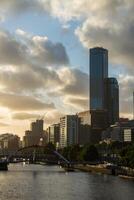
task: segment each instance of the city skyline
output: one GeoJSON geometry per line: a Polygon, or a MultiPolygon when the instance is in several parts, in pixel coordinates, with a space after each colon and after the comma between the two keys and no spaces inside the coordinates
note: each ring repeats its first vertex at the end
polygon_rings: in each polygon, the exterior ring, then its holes
{"type": "Polygon", "coordinates": [[[87,0],[81,1],[77,0],[73,0],[73,6],[70,0],[66,3],[65,1],[50,0],[49,3],[45,0],[40,1],[36,0],[30,1],[26,0],[19,3],[15,0],[9,1],[0,1],[0,134],[8,132],[16,134],[22,137],[26,129],[28,129],[31,121],[43,116],[45,125],[58,122],[58,119],[63,115],[76,113],[81,111],[88,110],[88,106],[89,86],[88,88],[89,76],[88,49],[97,46],[102,46],[109,50],[109,73],[110,77],[116,77],[120,86],[120,116],[128,117],[132,117],[132,101],[134,84],[133,55],[133,10],[133,2],[130,0],[111,3],[104,0],[100,0],[97,4],[92,0],[87,0]],[[129,22],[125,23],[128,18],[129,22]],[[126,16],[125,19],[121,16],[126,16]]]}

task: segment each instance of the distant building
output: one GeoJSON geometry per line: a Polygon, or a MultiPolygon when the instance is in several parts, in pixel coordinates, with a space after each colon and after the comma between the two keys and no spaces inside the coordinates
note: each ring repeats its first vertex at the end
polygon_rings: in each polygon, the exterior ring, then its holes
{"type": "Polygon", "coordinates": [[[44,124],[43,120],[36,120],[36,121],[31,123],[31,130],[33,135],[38,135],[36,136],[42,135],[43,131],[43,122],[44,124]]]}
{"type": "Polygon", "coordinates": [[[81,112],[77,114],[78,116],[78,143],[79,145],[83,145],[88,143],[92,141],[90,141],[91,133],[91,117],[89,109],[88,111],[81,112]]]}
{"type": "Polygon", "coordinates": [[[20,139],[17,135],[9,134],[11,133],[8,133],[0,135],[0,151],[6,153],[12,153],[16,151],[20,148],[20,139]]]}
{"type": "Polygon", "coordinates": [[[105,104],[107,112],[108,120],[108,122],[109,126],[113,124],[114,124],[119,121],[119,86],[117,80],[114,78],[108,78],[106,79],[105,80],[105,104]]]}
{"type": "Polygon", "coordinates": [[[91,113],[91,142],[94,143],[98,143],[101,139],[101,135],[102,131],[106,130],[108,127],[107,114],[107,110],[92,110],[91,113]]]}
{"type": "Polygon", "coordinates": [[[80,112],[77,114],[78,116],[81,120],[81,124],[85,125],[86,124],[91,125],[91,115],[89,110],[81,112],[80,112]]]}
{"type": "Polygon", "coordinates": [[[48,139],[49,137],[48,142],[55,144],[58,148],[60,141],[60,124],[59,123],[57,124],[53,124],[49,126],[47,130],[48,134],[48,139]]]}
{"type": "Polygon", "coordinates": [[[25,132],[25,136],[23,136],[23,143],[24,147],[30,146],[34,145],[33,144],[32,131],[26,130],[25,132]]]}
{"type": "Polygon", "coordinates": [[[60,147],[63,148],[67,146],[74,145],[74,144],[78,144],[78,116],[76,115],[67,115],[65,116],[60,118],[60,147]]]}
{"type": "Polygon", "coordinates": [[[31,130],[26,130],[25,132],[25,136],[23,138],[23,143],[25,147],[27,146],[38,145],[42,143],[43,144],[47,143],[46,142],[46,137],[44,133],[43,126],[43,120],[36,120],[36,121],[31,123],[31,130]]]}
{"type": "Polygon", "coordinates": [[[103,131],[102,135],[102,139],[103,141],[106,140],[104,141],[109,140],[113,141],[126,142],[134,142],[134,120],[131,120],[129,121],[117,123],[116,124],[111,126],[111,127],[104,131],[103,131]]]}

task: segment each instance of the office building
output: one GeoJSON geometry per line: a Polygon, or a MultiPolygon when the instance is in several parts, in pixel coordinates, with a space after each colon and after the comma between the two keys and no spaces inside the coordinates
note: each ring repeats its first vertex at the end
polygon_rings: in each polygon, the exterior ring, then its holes
{"type": "Polygon", "coordinates": [[[77,114],[78,116],[78,143],[79,145],[83,145],[89,143],[90,143],[91,131],[91,117],[89,109],[88,111],[81,112],[77,114]]]}
{"type": "Polygon", "coordinates": [[[108,124],[110,125],[114,124],[119,121],[119,86],[117,81],[116,78],[109,78],[105,79],[105,103],[107,111],[108,120],[108,124]]]}
{"type": "Polygon", "coordinates": [[[102,133],[102,141],[106,141],[108,140],[112,141],[125,142],[134,142],[134,120],[131,120],[127,121],[119,122],[114,125],[113,125],[102,133]]]}
{"type": "Polygon", "coordinates": [[[73,145],[78,143],[78,116],[76,115],[67,115],[65,116],[60,118],[60,147],[63,148],[67,146],[73,145]]]}
{"type": "Polygon", "coordinates": [[[0,135],[0,151],[2,151],[2,153],[6,153],[8,154],[16,152],[20,147],[20,139],[17,135],[9,134],[11,133],[8,133],[0,135]]]}
{"type": "Polygon", "coordinates": [[[31,130],[26,130],[25,132],[25,136],[23,138],[23,142],[25,147],[28,146],[36,145],[40,145],[42,142],[42,145],[46,143],[46,137],[44,133],[43,127],[43,123],[44,123],[42,119],[40,120],[36,120],[36,121],[31,123],[31,130]]]}
{"type": "Polygon", "coordinates": [[[105,94],[104,79],[108,78],[108,50],[99,47],[95,47],[95,48],[90,49],[90,110],[97,110],[95,109],[104,110],[105,108],[105,94]]]}
{"type": "Polygon", "coordinates": [[[92,142],[96,143],[100,141],[102,131],[107,129],[111,124],[113,124],[119,120],[119,88],[117,80],[114,78],[108,78],[108,50],[105,49],[100,47],[97,47],[90,49],[90,105],[91,119],[91,123],[92,135],[91,133],[92,142]]]}
{"type": "Polygon", "coordinates": [[[59,123],[57,124],[53,124],[49,126],[47,130],[48,138],[48,142],[54,144],[57,148],[59,146],[60,140],[60,124],[59,123]]]}

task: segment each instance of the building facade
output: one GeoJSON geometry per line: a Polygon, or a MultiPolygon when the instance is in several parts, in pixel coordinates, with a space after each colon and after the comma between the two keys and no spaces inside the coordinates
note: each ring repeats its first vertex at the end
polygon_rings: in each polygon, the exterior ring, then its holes
{"type": "Polygon", "coordinates": [[[84,145],[88,143],[90,143],[91,139],[90,136],[91,138],[91,115],[89,110],[87,111],[81,112],[77,114],[78,116],[78,144],[80,145],[84,145]]]}
{"type": "Polygon", "coordinates": [[[60,139],[60,124],[59,123],[57,124],[53,124],[49,126],[47,130],[48,138],[48,142],[53,144],[57,147],[59,147],[60,139]]]}
{"type": "Polygon", "coordinates": [[[25,136],[23,138],[23,143],[25,147],[28,146],[36,145],[40,145],[41,143],[44,144],[46,143],[46,139],[43,128],[43,122],[44,124],[43,120],[37,120],[34,122],[32,122],[30,128],[31,126],[31,130],[26,130],[25,132],[25,136]]]}
{"type": "Polygon", "coordinates": [[[134,120],[128,120],[130,121],[115,123],[117,124],[113,125],[102,133],[102,141],[108,141],[108,140],[112,141],[125,142],[130,142],[128,143],[134,142],[134,120]]]}
{"type": "Polygon", "coordinates": [[[97,110],[95,109],[104,110],[105,108],[105,94],[104,79],[108,78],[108,50],[99,47],[95,47],[95,48],[90,49],[90,110],[97,110]]]}
{"type": "Polygon", "coordinates": [[[106,130],[109,126],[113,124],[119,120],[119,88],[117,80],[114,78],[109,78],[108,75],[108,50],[105,49],[101,47],[97,47],[90,49],[90,108],[91,116],[92,142],[95,143],[99,142],[101,138],[101,134],[103,130],[106,130]]]}
{"type": "Polygon", "coordinates": [[[0,135],[0,149],[1,153],[5,153],[10,154],[11,152],[11,154],[17,151],[20,147],[20,138],[16,135],[8,133],[0,135]]]}
{"type": "Polygon", "coordinates": [[[60,147],[63,148],[67,146],[74,145],[74,144],[78,144],[78,116],[76,115],[67,115],[65,116],[60,118],[60,147]]]}
{"type": "Polygon", "coordinates": [[[105,80],[105,103],[107,111],[108,121],[109,125],[116,124],[114,123],[119,121],[119,86],[117,81],[116,78],[108,78],[106,79],[105,80]]]}

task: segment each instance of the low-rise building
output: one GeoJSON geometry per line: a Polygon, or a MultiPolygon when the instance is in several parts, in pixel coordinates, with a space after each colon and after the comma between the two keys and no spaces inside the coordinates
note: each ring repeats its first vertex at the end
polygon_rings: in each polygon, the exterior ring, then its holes
{"type": "Polygon", "coordinates": [[[0,135],[0,150],[2,154],[2,152],[7,153],[12,153],[16,151],[20,148],[20,138],[16,135],[8,133],[0,135]]]}
{"type": "Polygon", "coordinates": [[[114,125],[113,125],[102,133],[102,140],[109,140],[113,141],[126,142],[133,142],[134,140],[134,120],[130,120],[128,121],[123,121],[119,122],[114,125]]]}

